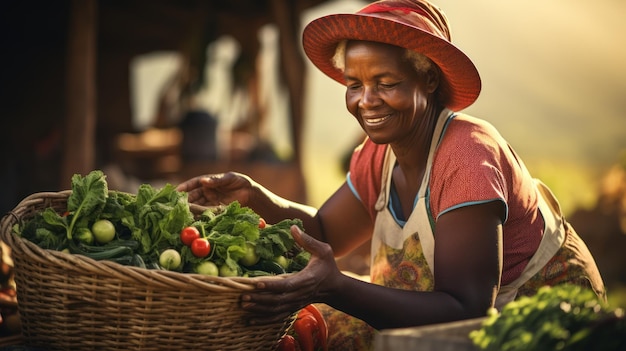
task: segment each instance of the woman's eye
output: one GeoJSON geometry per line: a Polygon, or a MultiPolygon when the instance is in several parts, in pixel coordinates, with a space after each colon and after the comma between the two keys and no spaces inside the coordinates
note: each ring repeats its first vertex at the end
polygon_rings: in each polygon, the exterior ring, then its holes
{"type": "Polygon", "coordinates": [[[395,87],[396,85],[397,87],[397,83],[380,83],[380,87],[383,89],[390,89],[395,87]]]}

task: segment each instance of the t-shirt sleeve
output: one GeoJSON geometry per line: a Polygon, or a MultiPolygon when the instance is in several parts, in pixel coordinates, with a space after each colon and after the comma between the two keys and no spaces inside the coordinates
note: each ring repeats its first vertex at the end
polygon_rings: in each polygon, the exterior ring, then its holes
{"type": "Polygon", "coordinates": [[[386,151],[386,145],[378,145],[374,143],[367,137],[363,143],[356,147],[352,155],[350,165],[348,176],[348,181],[356,195],[365,207],[373,220],[376,215],[375,204],[381,189],[382,171],[382,166],[386,151]]]}
{"type": "Polygon", "coordinates": [[[460,207],[492,201],[502,201],[506,207],[509,182],[511,172],[510,165],[506,161],[498,135],[489,125],[453,121],[446,131],[446,135],[439,146],[436,153],[431,176],[430,189],[430,201],[433,218],[437,218],[442,214],[460,207]]]}

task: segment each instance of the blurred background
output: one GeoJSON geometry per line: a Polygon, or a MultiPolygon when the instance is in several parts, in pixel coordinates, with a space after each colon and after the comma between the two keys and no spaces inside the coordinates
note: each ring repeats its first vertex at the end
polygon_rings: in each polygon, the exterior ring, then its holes
{"type": "MultiPolygon", "coordinates": [[[[344,108],[343,87],[319,73],[303,56],[300,40],[301,30],[307,22],[326,13],[353,12],[368,2],[353,0],[85,0],[27,1],[7,0],[1,6],[2,59],[1,111],[4,130],[0,152],[0,208],[4,214],[33,192],[67,190],[72,174],[104,169],[110,188],[132,192],[142,183],[176,183],[196,175],[233,170],[246,173],[280,195],[318,207],[344,181],[347,156],[362,136],[359,127],[344,108]]],[[[560,199],[563,210],[592,250],[608,285],[617,292],[626,284],[626,141],[626,47],[621,44],[626,33],[626,2],[614,0],[583,1],[497,0],[464,1],[438,0],[450,20],[453,42],[473,59],[483,78],[483,90],[478,101],[464,112],[491,121],[522,157],[533,174],[546,182],[560,199]]],[[[346,267],[359,266],[348,258],[344,260],[346,267]]]]}

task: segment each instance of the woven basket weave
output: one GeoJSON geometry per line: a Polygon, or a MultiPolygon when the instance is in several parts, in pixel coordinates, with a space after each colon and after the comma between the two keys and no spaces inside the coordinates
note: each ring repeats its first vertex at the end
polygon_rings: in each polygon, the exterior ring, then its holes
{"type": "MultiPolygon", "coordinates": [[[[38,212],[50,206],[59,212],[65,211],[70,191],[38,193],[28,196],[3,218],[0,227],[0,238],[11,247],[15,268],[15,278],[18,294],[18,306],[22,323],[22,334],[27,346],[39,347],[49,350],[274,350],[281,337],[293,322],[295,314],[280,323],[249,327],[245,322],[246,313],[238,306],[241,292],[255,290],[253,285],[257,278],[225,278],[124,266],[108,261],[96,261],[81,255],[74,255],[52,250],[44,250],[33,243],[11,234],[15,224],[33,217],[38,212]]],[[[206,208],[191,205],[192,213],[199,214],[206,208]]]]}

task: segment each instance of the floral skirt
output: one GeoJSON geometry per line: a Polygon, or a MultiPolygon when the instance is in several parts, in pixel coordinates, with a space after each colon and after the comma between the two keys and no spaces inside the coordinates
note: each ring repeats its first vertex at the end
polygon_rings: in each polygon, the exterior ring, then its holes
{"type": "Polygon", "coordinates": [[[586,245],[571,226],[565,221],[566,236],[564,243],[551,260],[537,273],[528,281],[521,286],[518,291],[518,296],[533,296],[541,286],[548,285],[552,286],[564,283],[575,284],[593,290],[600,299],[606,301],[606,292],[605,287],[596,263],[586,245]]]}

